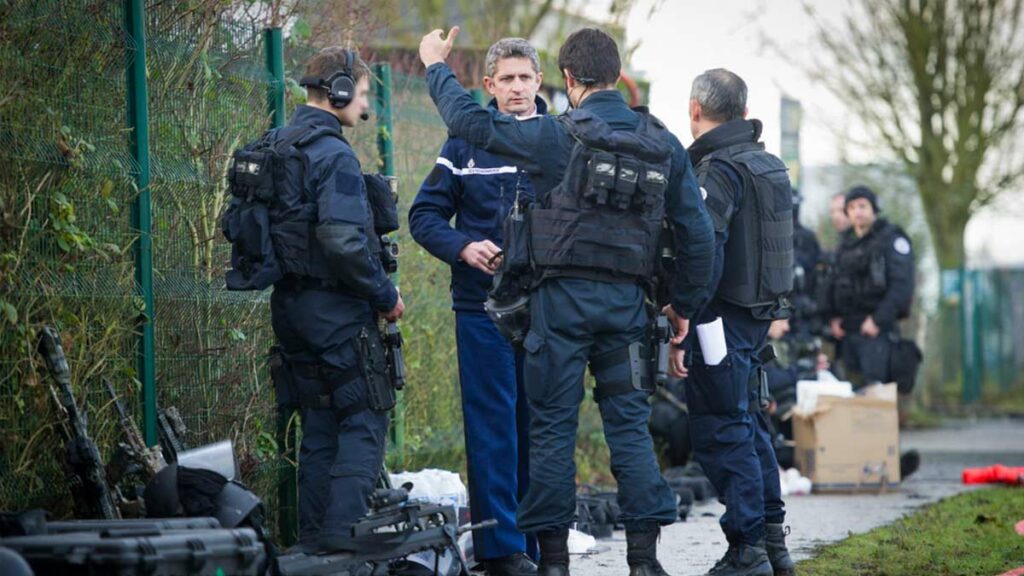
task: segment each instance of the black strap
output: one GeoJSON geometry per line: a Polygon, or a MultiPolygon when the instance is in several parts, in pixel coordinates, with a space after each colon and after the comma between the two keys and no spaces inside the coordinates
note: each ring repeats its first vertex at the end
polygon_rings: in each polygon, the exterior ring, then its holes
{"type": "Polygon", "coordinates": [[[336,382],[335,388],[345,385],[363,376],[361,368],[357,365],[346,369],[340,369],[324,364],[293,364],[293,371],[304,378],[318,380],[325,382],[336,382]]]}
{"type": "Polygon", "coordinates": [[[596,380],[594,399],[599,402],[605,398],[640,390],[653,391],[654,388],[650,373],[648,348],[644,343],[638,342],[628,346],[593,356],[589,360],[590,369],[596,380]],[[629,378],[612,380],[601,379],[601,374],[606,371],[625,364],[629,372],[629,378]]]}
{"type": "Polygon", "coordinates": [[[331,292],[343,292],[348,291],[346,287],[341,281],[333,279],[325,279],[303,276],[288,275],[274,285],[278,288],[295,291],[306,290],[317,290],[331,292]]]}

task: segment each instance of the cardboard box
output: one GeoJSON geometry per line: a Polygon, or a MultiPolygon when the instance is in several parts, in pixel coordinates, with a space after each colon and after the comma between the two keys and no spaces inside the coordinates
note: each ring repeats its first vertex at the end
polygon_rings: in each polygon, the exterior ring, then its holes
{"type": "Polygon", "coordinates": [[[861,395],[851,398],[819,396],[813,409],[798,409],[793,411],[793,430],[796,447],[795,456],[797,468],[814,483],[814,492],[882,491],[900,484],[898,418],[894,383],[871,391],[869,395],[861,395]]]}

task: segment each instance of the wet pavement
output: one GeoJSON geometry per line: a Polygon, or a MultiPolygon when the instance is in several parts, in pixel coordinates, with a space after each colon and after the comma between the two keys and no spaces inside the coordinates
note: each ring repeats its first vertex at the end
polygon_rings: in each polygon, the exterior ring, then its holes
{"type": "MultiPolygon", "coordinates": [[[[923,454],[921,468],[895,491],[879,495],[826,495],[792,496],[787,498],[787,524],[792,528],[788,541],[795,558],[799,560],[811,556],[817,547],[893,522],[921,506],[973,488],[961,484],[960,477],[962,468],[1001,463],[1010,466],[1024,466],[1024,420],[1018,419],[949,421],[939,428],[903,432],[901,439],[902,450],[917,449],[923,454]]],[[[669,575],[680,576],[704,574],[725,552],[727,545],[716,520],[725,508],[716,502],[695,506],[688,520],[664,528],[659,546],[659,558],[669,575]]],[[[627,575],[624,532],[616,531],[612,539],[598,540],[596,552],[572,557],[572,573],[589,576],[627,575]]]]}

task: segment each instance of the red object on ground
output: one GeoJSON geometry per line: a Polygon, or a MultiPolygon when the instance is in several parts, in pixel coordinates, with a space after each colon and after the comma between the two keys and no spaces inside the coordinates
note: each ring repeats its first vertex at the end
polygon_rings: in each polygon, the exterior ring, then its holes
{"type": "Polygon", "coordinates": [[[1016,533],[1022,536],[1024,536],[1024,520],[1022,520],[1015,525],[1015,529],[1016,533]]]}
{"type": "Polygon", "coordinates": [[[1024,467],[1007,467],[999,464],[983,468],[968,468],[963,470],[962,475],[962,480],[964,484],[976,484],[999,483],[1011,485],[1019,485],[1024,484],[1024,467]]]}
{"type": "Polygon", "coordinates": [[[1020,567],[1022,568],[1015,569],[1005,573],[999,576],[1024,576],[1024,567],[1020,567]]]}

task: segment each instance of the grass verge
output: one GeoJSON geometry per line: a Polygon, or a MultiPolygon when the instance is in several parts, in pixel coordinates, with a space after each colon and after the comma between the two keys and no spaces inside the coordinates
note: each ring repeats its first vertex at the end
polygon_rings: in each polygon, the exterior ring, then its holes
{"type": "Polygon", "coordinates": [[[856,575],[889,576],[947,575],[967,576],[974,575],[995,576],[1024,565],[1024,538],[1014,531],[1014,525],[1024,519],[1024,488],[999,487],[962,494],[933,504],[897,522],[822,548],[815,558],[798,563],[798,573],[804,576],[821,575],[837,576],[856,575]]]}

